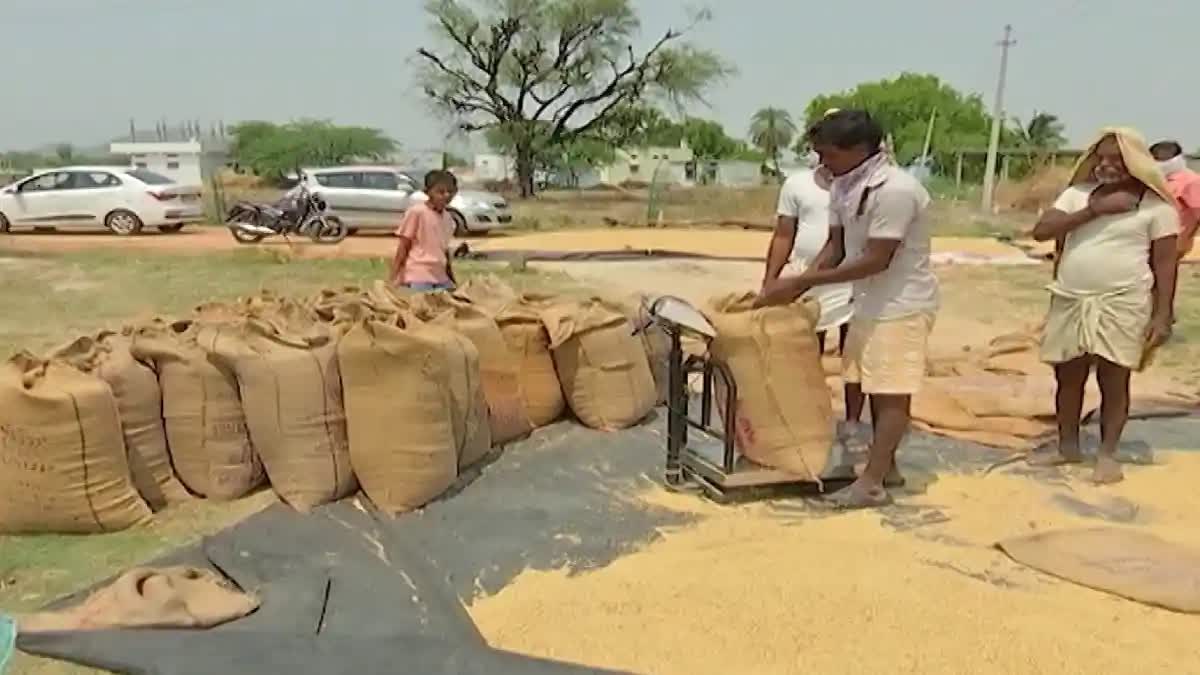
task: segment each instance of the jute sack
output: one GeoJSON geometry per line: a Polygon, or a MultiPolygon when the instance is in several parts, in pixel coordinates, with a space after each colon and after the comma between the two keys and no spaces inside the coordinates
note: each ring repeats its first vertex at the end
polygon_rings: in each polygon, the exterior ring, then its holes
{"type": "Polygon", "coordinates": [[[221,500],[232,500],[246,495],[261,484],[264,476],[262,465],[250,442],[235,378],[231,373],[219,369],[210,360],[211,344],[201,344],[200,338],[204,328],[215,324],[204,322],[181,322],[169,325],[159,322],[134,330],[132,352],[135,358],[151,364],[158,375],[163,397],[163,414],[170,452],[177,475],[187,488],[200,496],[221,500]]]}
{"type": "Polygon", "coordinates": [[[251,442],[275,491],[286,503],[303,512],[354,493],[358,486],[351,466],[336,343],[329,327],[305,322],[301,316],[249,317],[240,324],[211,327],[214,361],[236,376],[251,442]]]}
{"type": "Polygon", "coordinates": [[[598,298],[588,300],[559,302],[546,307],[542,313],[562,389],[573,413],[584,425],[601,430],[617,430],[631,427],[649,415],[657,401],[657,392],[642,341],[633,334],[632,324],[618,305],[598,298]]]}
{"type": "MultiPolygon", "coordinates": [[[[413,320],[390,323],[366,318],[349,327],[338,345],[338,360],[341,372],[347,417],[351,460],[358,479],[368,497],[384,512],[396,514],[419,508],[439,496],[456,481],[463,448],[469,444],[467,419],[473,417],[462,409],[462,403],[475,399],[462,383],[470,381],[471,356],[464,348],[471,344],[449,330],[413,320]]],[[[476,427],[487,428],[484,409],[475,412],[476,427]]]]}
{"type": "Polygon", "coordinates": [[[488,407],[492,444],[500,445],[528,435],[534,428],[525,409],[521,388],[521,358],[506,341],[493,315],[465,296],[443,292],[425,294],[412,302],[414,310],[421,319],[455,330],[467,338],[478,351],[483,393],[488,407]]]}
{"type": "Polygon", "coordinates": [[[65,364],[46,361],[21,353],[0,367],[0,533],[93,533],[118,531],[149,520],[152,514],[133,486],[116,401],[105,382],[65,364]]]}
{"type": "Polygon", "coordinates": [[[19,617],[21,633],[31,633],[125,629],[210,628],[244,617],[258,608],[261,602],[255,597],[232,587],[230,583],[211,570],[188,567],[171,567],[162,569],[136,568],[124,573],[111,584],[94,592],[82,602],[69,608],[32,614],[19,617]]]}
{"type": "Polygon", "coordinates": [[[650,318],[648,304],[650,300],[649,296],[639,294],[635,296],[618,300],[630,321],[634,326],[643,345],[656,387],[656,404],[660,405],[667,402],[669,385],[669,360],[671,348],[671,339],[664,329],[650,318]]]}
{"type": "Polygon", "coordinates": [[[171,504],[187,501],[190,497],[173,472],[162,415],[162,398],[160,386],[154,371],[134,358],[130,350],[131,341],[128,337],[110,332],[102,332],[98,335],[81,337],[53,352],[52,357],[64,360],[80,370],[96,375],[109,385],[117,404],[133,482],[140,495],[153,510],[158,511],[171,504]]]}
{"type": "Polygon", "coordinates": [[[479,352],[469,338],[462,333],[447,327],[428,324],[420,326],[414,316],[408,315],[403,318],[410,330],[417,330],[432,335],[440,331],[448,362],[453,364],[449,371],[449,389],[451,393],[454,416],[454,428],[457,441],[458,467],[461,471],[478,463],[489,454],[492,444],[491,430],[488,418],[488,408],[483,386],[479,352]]]}
{"type": "MultiPolygon", "coordinates": [[[[717,334],[711,345],[711,355],[728,365],[737,387],[735,434],[738,449],[752,461],[814,481],[824,473],[833,441],[833,413],[815,331],[819,309],[813,301],[775,307],[753,308],[754,294],[734,294],[710,300],[706,313],[717,334]]],[[[724,400],[725,393],[718,388],[718,400],[724,400]]]]}
{"type": "Polygon", "coordinates": [[[547,304],[549,298],[545,296],[524,295],[502,307],[496,314],[496,321],[509,348],[518,355],[520,366],[520,377],[519,384],[526,415],[535,427],[544,427],[560,419],[565,412],[566,404],[556,370],[550,346],[550,339],[542,319],[540,308],[547,304]]]}
{"type": "Polygon", "coordinates": [[[494,275],[480,275],[471,278],[457,288],[456,295],[464,296],[494,314],[519,299],[519,293],[503,280],[494,275]]]}

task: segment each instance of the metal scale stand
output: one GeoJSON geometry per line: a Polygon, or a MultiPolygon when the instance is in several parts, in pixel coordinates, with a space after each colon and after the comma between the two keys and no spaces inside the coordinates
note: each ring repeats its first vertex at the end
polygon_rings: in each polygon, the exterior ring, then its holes
{"type": "Polygon", "coordinates": [[[648,321],[658,325],[666,332],[671,341],[668,382],[668,431],[665,482],[672,489],[697,488],[714,501],[726,503],[778,497],[816,495],[821,493],[822,484],[826,491],[850,484],[848,480],[823,480],[821,484],[781,471],[756,464],[741,456],[736,447],[735,436],[737,384],[726,364],[712,357],[708,348],[705,356],[685,355],[682,342],[685,335],[699,338],[709,345],[717,332],[707,319],[689,303],[673,296],[660,296],[647,306],[648,321]],[[693,375],[700,375],[702,383],[699,420],[693,417],[689,381],[693,375]],[[713,407],[718,384],[727,391],[720,429],[713,425],[713,407]]]}

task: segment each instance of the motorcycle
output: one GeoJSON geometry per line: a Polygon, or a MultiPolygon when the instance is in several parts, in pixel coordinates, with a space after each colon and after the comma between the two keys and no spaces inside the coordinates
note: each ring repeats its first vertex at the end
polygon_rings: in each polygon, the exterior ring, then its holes
{"type": "Polygon", "coordinates": [[[337,244],[348,236],[349,230],[340,220],[329,218],[324,213],[327,207],[325,200],[302,184],[294,196],[286,197],[275,205],[246,202],[239,202],[231,208],[225,223],[236,241],[245,244],[257,243],[270,236],[296,234],[309,237],[314,243],[337,244]]]}

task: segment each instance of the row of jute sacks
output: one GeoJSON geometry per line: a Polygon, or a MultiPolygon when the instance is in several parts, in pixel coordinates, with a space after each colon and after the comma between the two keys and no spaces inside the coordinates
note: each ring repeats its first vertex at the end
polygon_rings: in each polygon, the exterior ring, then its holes
{"type": "MultiPolygon", "coordinates": [[[[0,370],[0,532],[107,532],[148,521],[153,511],[194,496],[218,500],[238,499],[268,482],[285,502],[302,511],[362,491],[383,512],[400,513],[421,507],[453,486],[461,472],[484,459],[493,449],[562,418],[568,409],[582,424],[609,432],[637,424],[665,399],[667,337],[654,328],[637,333],[638,302],[520,294],[487,277],[455,293],[401,294],[381,284],[369,289],[342,289],[299,300],[265,294],[231,303],[203,304],[187,320],[156,320],[76,340],[41,357],[20,353],[0,370]]],[[[817,314],[811,305],[752,310],[750,296],[728,296],[705,308],[720,333],[711,348],[730,365],[739,384],[738,443],[751,459],[803,475],[820,475],[831,439],[831,414],[813,328],[817,314]]]]}

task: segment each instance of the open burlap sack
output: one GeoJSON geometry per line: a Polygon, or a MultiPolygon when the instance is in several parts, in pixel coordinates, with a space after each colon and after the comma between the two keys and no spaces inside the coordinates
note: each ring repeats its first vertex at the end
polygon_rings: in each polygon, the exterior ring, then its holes
{"type": "Polygon", "coordinates": [[[482,388],[489,412],[492,444],[500,445],[527,436],[534,428],[525,409],[521,388],[521,357],[506,341],[493,314],[465,296],[446,292],[424,294],[411,301],[413,311],[423,320],[455,330],[470,340],[479,353],[482,388]]]}
{"type": "Polygon", "coordinates": [[[595,429],[613,431],[631,427],[646,417],[657,404],[658,394],[642,341],[634,334],[632,324],[619,305],[599,298],[584,300],[565,300],[545,305],[541,313],[550,341],[554,364],[567,401],[573,413],[584,424],[595,429]]]}
{"type": "Polygon", "coordinates": [[[308,321],[302,307],[282,301],[272,308],[259,310],[239,323],[214,326],[211,340],[213,360],[224,369],[235,373],[252,445],[263,464],[271,484],[283,500],[297,510],[306,511],[352,494],[358,487],[351,465],[336,342],[331,328],[308,321]]]}
{"type": "Polygon", "coordinates": [[[661,326],[651,320],[649,313],[649,304],[652,298],[645,294],[637,294],[629,297],[614,298],[636,329],[638,338],[642,342],[656,387],[656,404],[661,405],[667,403],[669,384],[669,359],[671,348],[671,338],[661,326]]]}
{"type": "Polygon", "coordinates": [[[172,467],[162,415],[162,396],[156,373],[132,356],[130,337],[109,332],[102,332],[94,336],[81,337],[52,352],[52,358],[61,359],[79,369],[97,376],[108,384],[116,401],[127,450],[131,475],[136,489],[152,510],[158,511],[169,505],[189,500],[187,491],[175,476],[172,467]]]}
{"type": "Polygon", "coordinates": [[[479,275],[469,279],[459,287],[455,294],[469,298],[473,302],[483,307],[494,314],[507,305],[517,300],[520,294],[507,283],[495,275],[479,275]]]}
{"type": "Polygon", "coordinates": [[[348,327],[337,348],[342,378],[352,464],[365,493],[383,511],[396,514],[419,508],[439,496],[456,481],[461,457],[466,465],[490,445],[476,350],[466,338],[444,327],[432,326],[407,315],[388,323],[367,317],[348,327]]]}
{"type": "Polygon", "coordinates": [[[546,426],[560,419],[565,412],[566,403],[556,370],[550,346],[550,338],[542,319],[541,310],[554,299],[550,296],[526,294],[502,306],[495,315],[498,326],[510,349],[517,354],[520,360],[520,389],[526,415],[535,427],[546,426]]]}
{"type": "Polygon", "coordinates": [[[39,613],[18,617],[21,633],[110,630],[119,629],[202,629],[211,628],[247,616],[259,607],[259,600],[253,596],[238,590],[212,571],[188,567],[173,567],[161,569],[136,568],[124,573],[112,583],[94,592],[79,604],[63,610],[39,613]]]}
{"type": "MultiPolygon", "coordinates": [[[[1018,450],[1030,448],[1053,431],[1054,425],[1051,419],[1009,414],[978,415],[970,409],[971,395],[970,390],[964,392],[958,388],[964,378],[958,377],[928,378],[912,401],[912,418],[918,427],[936,434],[991,446],[1018,450]]],[[[987,412],[1001,413],[1005,412],[1001,406],[987,412]]]]}
{"type": "MultiPolygon", "coordinates": [[[[756,463],[781,470],[814,481],[825,471],[834,436],[833,411],[815,331],[820,308],[812,301],[767,308],[753,308],[754,294],[734,294],[712,299],[704,312],[718,333],[710,348],[713,357],[725,363],[731,371],[738,390],[736,406],[736,443],[742,453],[756,463]]],[[[724,401],[727,394],[718,386],[718,401],[724,401]]]]}
{"type": "Polygon", "coordinates": [[[105,381],[62,363],[45,361],[23,352],[0,367],[0,533],[95,533],[121,530],[149,520],[152,513],[133,486],[116,400],[105,381]]]}
{"type": "Polygon", "coordinates": [[[201,496],[219,500],[232,500],[246,495],[263,483],[264,471],[250,441],[235,378],[232,373],[218,368],[210,359],[214,331],[205,329],[221,323],[201,320],[172,323],[152,322],[136,328],[133,333],[132,354],[139,360],[151,364],[157,374],[163,397],[163,414],[170,452],[176,473],[188,489],[201,496]]]}

